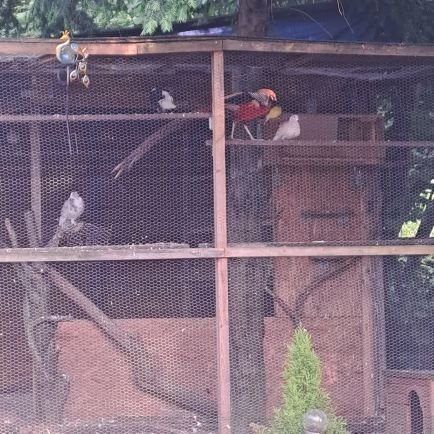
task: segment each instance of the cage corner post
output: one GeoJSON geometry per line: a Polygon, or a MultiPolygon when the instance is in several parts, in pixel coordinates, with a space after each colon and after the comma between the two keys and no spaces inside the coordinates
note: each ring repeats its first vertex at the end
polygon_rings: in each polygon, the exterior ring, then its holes
{"type": "MultiPolygon", "coordinates": [[[[227,226],[226,193],[225,152],[225,123],[224,100],[224,55],[222,50],[212,52],[211,72],[212,90],[212,129],[213,175],[214,213],[214,247],[223,249],[227,248],[227,226]]],[[[228,257],[215,258],[216,311],[217,356],[218,378],[218,391],[217,395],[218,405],[218,434],[226,434],[231,432],[230,423],[231,415],[230,390],[229,328],[228,279],[228,257]]]]}
{"type": "MultiPolygon", "coordinates": [[[[34,216],[36,228],[36,238],[39,244],[42,240],[42,177],[41,154],[41,149],[40,124],[35,120],[29,124],[30,156],[30,166],[31,210],[34,216]]],[[[38,84],[36,76],[32,74],[31,81],[31,88],[35,92],[38,84]]],[[[34,106],[32,106],[32,115],[39,114],[39,110],[34,106]]]]}
{"type": "Polygon", "coordinates": [[[36,122],[32,122],[30,125],[30,152],[31,160],[30,164],[31,190],[31,209],[34,215],[37,233],[36,236],[39,243],[42,239],[42,218],[41,177],[41,157],[40,134],[40,125],[36,122]]]}

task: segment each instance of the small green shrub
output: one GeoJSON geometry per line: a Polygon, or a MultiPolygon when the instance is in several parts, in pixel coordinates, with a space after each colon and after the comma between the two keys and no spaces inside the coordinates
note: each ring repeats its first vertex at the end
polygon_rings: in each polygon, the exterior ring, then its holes
{"type": "Polygon", "coordinates": [[[321,372],[320,361],[313,349],[310,335],[304,328],[300,327],[295,330],[292,343],[288,346],[288,360],[284,372],[283,405],[276,411],[269,434],[303,434],[303,416],[310,409],[319,409],[325,412],[329,420],[327,434],[347,434],[345,419],[335,416],[329,395],[321,387],[321,372]]]}

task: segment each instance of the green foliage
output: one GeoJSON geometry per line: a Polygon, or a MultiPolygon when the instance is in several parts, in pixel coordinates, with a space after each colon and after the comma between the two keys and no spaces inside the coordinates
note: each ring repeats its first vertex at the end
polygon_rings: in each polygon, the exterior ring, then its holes
{"type": "Polygon", "coordinates": [[[15,11],[17,7],[16,0],[3,0],[0,4],[0,37],[15,36],[19,27],[18,21],[15,15],[15,11]]]}
{"type": "Polygon", "coordinates": [[[345,428],[346,424],[342,418],[335,416],[332,407],[330,398],[326,392],[321,388],[321,375],[320,360],[313,350],[310,335],[304,328],[299,327],[295,330],[292,343],[288,348],[288,359],[284,373],[283,404],[276,412],[270,433],[275,434],[303,434],[303,415],[310,409],[321,409],[326,413],[329,419],[329,425],[327,430],[327,434],[343,434],[347,433],[345,428]]]}
{"type": "MultiPolygon", "coordinates": [[[[20,34],[34,36],[57,36],[61,30],[67,27],[73,31],[88,31],[94,28],[112,28],[141,26],[143,35],[152,34],[159,26],[164,32],[172,30],[173,23],[184,22],[192,18],[204,23],[208,17],[237,13],[238,0],[3,0],[0,5],[0,36],[16,36],[20,34]]],[[[375,18],[379,29],[385,26],[396,29],[396,36],[403,41],[418,42],[434,41],[434,28],[432,24],[434,5],[432,1],[426,0],[361,0],[357,2],[351,2],[351,6],[359,8],[365,13],[375,18]]],[[[273,8],[290,7],[311,3],[311,0],[272,0],[273,8]]],[[[336,0],[336,13],[339,13],[339,5],[345,4],[348,10],[349,5],[348,0],[336,0]]]]}

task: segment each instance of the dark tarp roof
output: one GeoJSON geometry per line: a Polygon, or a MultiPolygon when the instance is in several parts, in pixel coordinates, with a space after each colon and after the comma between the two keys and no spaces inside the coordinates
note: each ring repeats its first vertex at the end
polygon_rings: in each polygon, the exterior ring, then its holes
{"type": "MultiPolygon", "coordinates": [[[[332,1],[300,6],[294,8],[274,10],[272,19],[266,36],[274,39],[289,40],[323,41],[358,42],[400,42],[393,35],[393,28],[380,30],[374,17],[365,12],[360,6],[354,7],[353,0],[345,2],[345,16],[340,14],[336,2],[332,1]]],[[[156,32],[155,36],[208,36],[212,37],[225,36],[230,36],[234,34],[234,24],[235,17],[231,16],[211,18],[204,24],[200,24],[195,21],[175,25],[171,33],[156,32]]],[[[78,37],[95,36],[93,37],[140,36],[141,28],[130,28],[126,29],[93,31],[92,34],[85,34],[75,35],[78,37]]]]}

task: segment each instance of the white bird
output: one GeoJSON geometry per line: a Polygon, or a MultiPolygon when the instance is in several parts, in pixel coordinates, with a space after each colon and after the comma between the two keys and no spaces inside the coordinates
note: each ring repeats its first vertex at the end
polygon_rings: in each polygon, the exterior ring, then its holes
{"type": "Polygon", "coordinates": [[[288,121],[281,123],[273,139],[274,140],[284,140],[293,139],[299,136],[301,132],[299,120],[299,115],[291,115],[288,121]]]}
{"type": "Polygon", "coordinates": [[[62,229],[66,229],[71,226],[75,226],[78,220],[84,212],[84,201],[76,191],[71,192],[70,196],[65,202],[61,210],[61,215],[59,219],[59,225],[62,229]]]}
{"type": "Polygon", "coordinates": [[[159,106],[160,106],[162,111],[165,112],[176,109],[176,105],[174,104],[174,100],[173,98],[168,91],[162,89],[161,93],[163,97],[163,98],[158,101],[159,106]]]}

